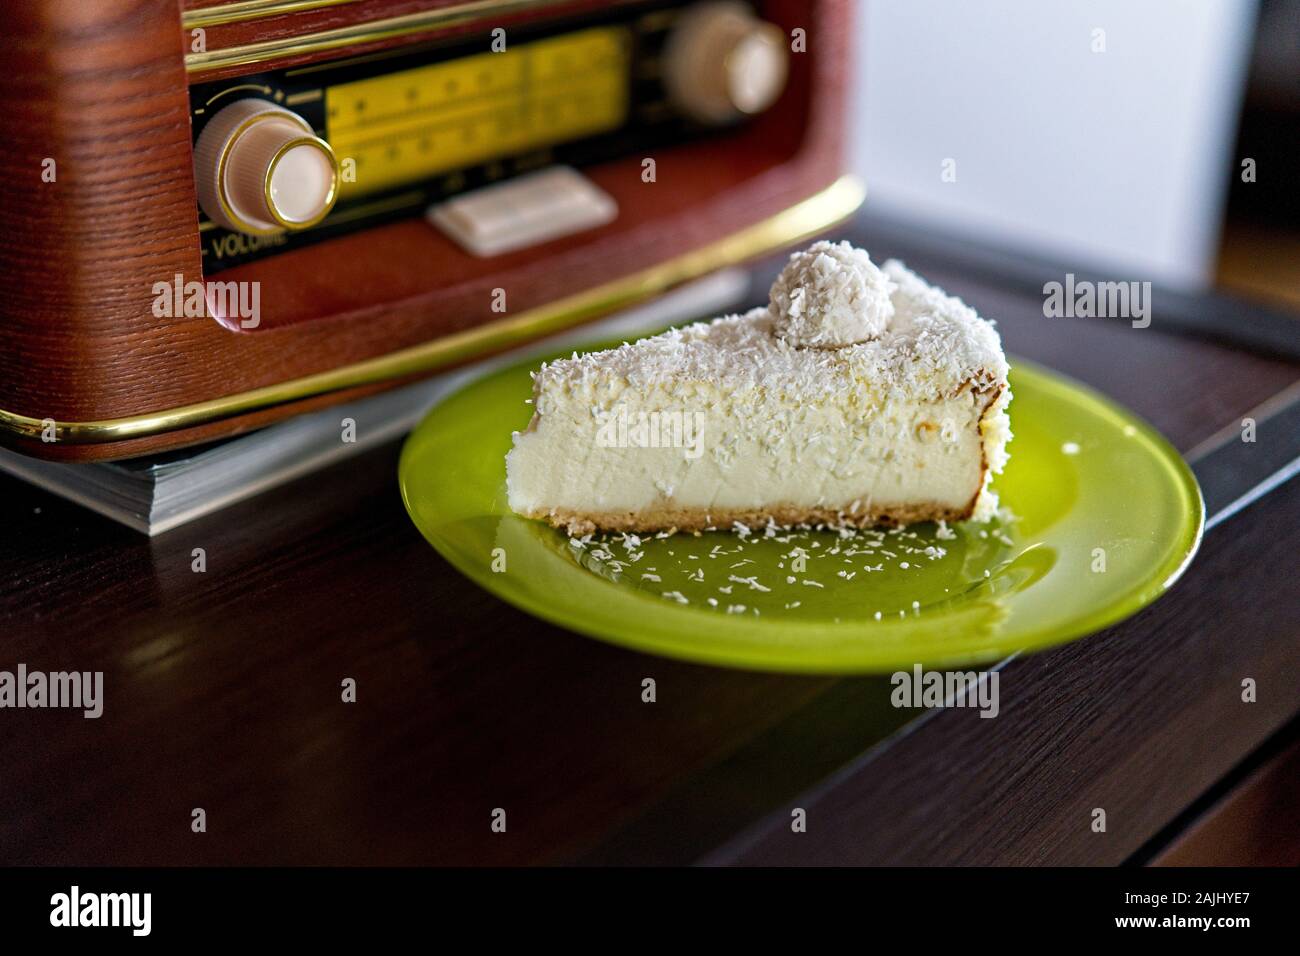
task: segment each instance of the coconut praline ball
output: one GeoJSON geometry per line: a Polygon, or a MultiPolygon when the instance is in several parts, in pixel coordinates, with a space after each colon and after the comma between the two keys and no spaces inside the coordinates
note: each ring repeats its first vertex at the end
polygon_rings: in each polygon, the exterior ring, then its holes
{"type": "Polygon", "coordinates": [[[891,295],[895,286],[885,273],[872,262],[867,252],[846,242],[819,241],[806,250],[793,254],[771,288],[773,333],[795,347],[835,348],[869,341],[885,332],[894,311],[891,295]]]}

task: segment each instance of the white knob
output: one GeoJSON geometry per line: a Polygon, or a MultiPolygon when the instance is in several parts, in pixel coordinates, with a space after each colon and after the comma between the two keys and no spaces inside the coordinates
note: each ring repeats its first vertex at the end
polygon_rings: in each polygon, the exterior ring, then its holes
{"type": "Polygon", "coordinates": [[[213,116],[196,141],[194,156],[196,183],[200,205],[210,219],[229,229],[251,234],[270,234],[309,227],[321,221],[333,206],[338,194],[339,166],[329,144],[316,136],[304,118],[267,100],[248,98],[230,103],[213,116]]]}
{"type": "Polygon", "coordinates": [[[664,51],[664,83],[670,98],[678,108],[693,119],[717,126],[762,112],[772,105],[784,90],[789,66],[785,33],[775,25],[758,19],[746,4],[729,0],[699,3],[688,9],[675,23],[664,51]]]}

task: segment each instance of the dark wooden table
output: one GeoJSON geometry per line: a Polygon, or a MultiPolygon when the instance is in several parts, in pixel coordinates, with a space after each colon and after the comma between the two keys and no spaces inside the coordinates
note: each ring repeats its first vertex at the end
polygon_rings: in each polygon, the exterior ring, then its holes
{"type": "MultiPolygon", "coordinates": [[[[913,265],[999,322],[1008,349],[1091,383],[1155,423],[1198,467],[1212,521],[1197,560],[1171,594],[1119,627],[1055,650],[1002,663],[1000,717],[984,721],[969,709],[910,713],[889,706],[887,679],[792,677],[715,669],[628,653],[541,623],[473,587],[426,545],[404,514],[395,480],[398,446],[388,446],[151,541],[11,478],[0,479],[0,667],[105,671],[105,714],[95,721],[69,711],[0,710],[0,862],[76,864],[714,862],[771,863],[1117,863],[1149,855],[1188,809],[1292,721],[1300,707],[1300,597],[1295,556],[1300,520],[1300,482],[1283,482],[1241,508],[1231,505],[1300,455],[1295,406],[1275,397],[1300,380],[1300,364],[1170,332],[1158,293],[1152,327],[1137,331],[1121,320],[1044,319],[1033,282],[863,221],[853,232],[877,257],[903,251],[913,265]],[[1240,420],[1258,409],[1258,442],[1239,441],[1240,420]],[[657,679],[658,703],[641,703],[642,678],[657,679]],[[807,810],[807,833],[790,832],[791,808],[807,810]],[[507,810],[507,833],[491,832],[493,808],[507,810]],[[358,702],[342,703],[340,683],[355,678],[358,702]],[[206,810],[207,833],[191,832],[191,810],[206,810]],[[1258,702],[1241,701],[1242,679],[1258,682],[1258,702]],[[190,571],[194,547],[206,549],[207,572],[190,571]],[[1106,833],[1091,830],[1095,807],[1107,810],[1106,833]]],[[[1192,306],[1245,327],[1256,314],[1246,305],[1199,299],[1192,306]]]]}

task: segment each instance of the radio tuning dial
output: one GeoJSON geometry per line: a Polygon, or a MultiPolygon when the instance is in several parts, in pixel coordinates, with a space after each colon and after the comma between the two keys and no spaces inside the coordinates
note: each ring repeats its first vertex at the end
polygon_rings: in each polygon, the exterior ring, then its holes
{"type": "Polygon", "coordinates": [[[689,117],[711,125],[721,125],[764,111],[774,103],[786,86],[788,57],[785,34],[778,26],[758,19],[746,3],[720,0],[716,2],[701,2],[687,9],[674,24],[664,50],[664,81],[670,100],[689,117]]]}
{"type": "Polygon", "coordinates": [[[335,204],[339,183],[339,165],[328,143],[316,136],[307,121],[297,114],[265,99],[243,98],[224,107],[206,124],[196,143],[194,155],[196,183],[200,206],[211,220],[229,229],[253,235],[265,235],[306,228],[320,222],[335,204]]]}

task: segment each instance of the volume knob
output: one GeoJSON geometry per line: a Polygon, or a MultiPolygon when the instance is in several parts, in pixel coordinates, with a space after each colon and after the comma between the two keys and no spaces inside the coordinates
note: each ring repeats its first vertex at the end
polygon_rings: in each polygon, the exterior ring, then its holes
{"type": "Polygon", "coordinates": [[[333,206],[338,194],[339,165],[329,144],[316,136],[304,117],[267,100],[248,98],[231,103],[214,115],[197,138],[194,155],[196,184],[200,206],[211,220],[229,229],[257,236],[307,228],[321,221],[333,206]]]}
{"type": "Polygon", "coordinates": [[[690,118],[712,125],[720,125],[767,110],[785,89],[788,70],[788,55],[783,30],[756,17],[747,4],[731,0],[697,3],[680,16],[673,27],[664,50],[664,82],[670,100],[690,118]]]}

